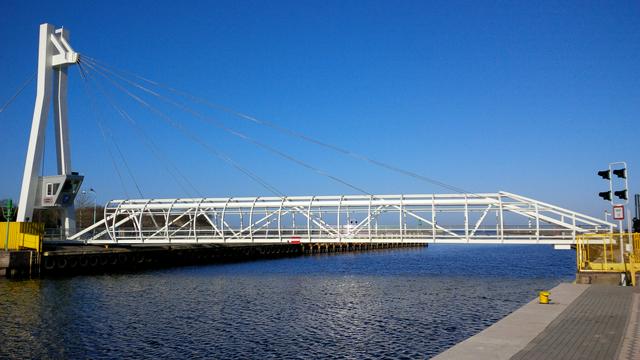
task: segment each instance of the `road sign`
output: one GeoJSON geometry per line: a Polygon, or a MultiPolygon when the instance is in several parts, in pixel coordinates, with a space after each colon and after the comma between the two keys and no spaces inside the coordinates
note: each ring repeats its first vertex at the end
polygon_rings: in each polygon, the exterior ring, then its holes
{"type": "Polygon", "coordinates": [[[613,207],[613,219],[616,220],[624,220],[624,206],[622,205],[616,205],[614,206],[613,207]]]}

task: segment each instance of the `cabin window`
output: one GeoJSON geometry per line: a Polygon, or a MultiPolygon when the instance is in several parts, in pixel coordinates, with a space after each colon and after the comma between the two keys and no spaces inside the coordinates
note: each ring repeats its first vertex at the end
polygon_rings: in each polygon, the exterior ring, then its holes
{"type": "Polygon", "coordinates": [[[46,186],[46,195],[49,196],[54,196],[57,192],[59,185],[58,183],[47,183],[46,186]]]}

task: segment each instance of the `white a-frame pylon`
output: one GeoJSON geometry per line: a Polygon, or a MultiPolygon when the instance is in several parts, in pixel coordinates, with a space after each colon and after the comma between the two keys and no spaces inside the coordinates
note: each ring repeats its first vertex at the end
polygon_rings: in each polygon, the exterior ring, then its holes
{"type": "Polygon", "coordinates": [[[68,131],[67,94],[67,74],[68,66],[78,63],[79,54],[75,52],[69,44],[69,31],[62,28],[57,30],[52,24],[40,24],[38,63],[37,90],[30,136],[26,158],[18,210],[17,221],[22,222],[32,221],[34,208],[61,208],[65,231],[67,237],[75,232],[74,200],[83,178],[71,170],[70,148],[68,131]],[[53,95],[57,161],[57,176],[41,176],[40,171],[43,161],[45,132],[52,95],[53,95]]]}

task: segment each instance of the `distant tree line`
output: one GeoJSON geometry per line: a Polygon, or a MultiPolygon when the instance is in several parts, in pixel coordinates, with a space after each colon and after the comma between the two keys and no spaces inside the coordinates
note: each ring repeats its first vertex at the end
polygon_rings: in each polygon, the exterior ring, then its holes
{"type": "MultiPolygon", "coordinates": [[[[94,201],[86,194],[79,193],[75,202],[76,226],[78,230],[88,227],[94,223],[94,201]]],[[[59,208],[46,208],[44,209],[34,209],[32,221],[44,223],[46,229],[60,228],[63,224],[62,213],[59,208]]],[[[7,220],[4,215],[7,204],[9,199],[2,199],[0,202],[1,209],[0,214],[0,222],[6,222],[7,220]]],[[[96,221],[102,220],[104,215],[104,207],[98,204],[95,208],[96,221]]],[[[17,202],[14,201],[13,213],[9,221],[16,221],[17,207],[17,202]]]]}

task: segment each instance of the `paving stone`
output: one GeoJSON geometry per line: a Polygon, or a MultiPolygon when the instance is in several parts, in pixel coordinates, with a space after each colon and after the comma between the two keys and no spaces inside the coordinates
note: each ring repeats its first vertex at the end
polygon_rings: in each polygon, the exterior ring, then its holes
{"type": "Polygon", "coordinates": [[[545,305],[539,304],[537,298],[478,334],[462,342],[438,355],[435,359],[442,360],[477,360],[484,359],[507,360],[522,349],[545,329],[548,325],[568,308],[590,285],[580,285],[563,283],[551,290],[551,304],[545,305]]]}
{"type": "Polygon", "coordinates": [[[640,359],[640,292],[636,292],[633,296],[632,308],[627,329],[618,358],[620,360],[635,360],[640,359]]]}
{"type": "MultiPolygon", "coordinates": [[[[537,336],[520,351],[511,358],[515,360],[560,359],[572,360],[583,359],[616,359],[621,350],[629,321],[634,291],[633,288],[607,285],[592,285],[585,291],[565,310],[555,319],[537,336]]],[[[630,343],[631,348],[635,345],[630,343]]]]}

